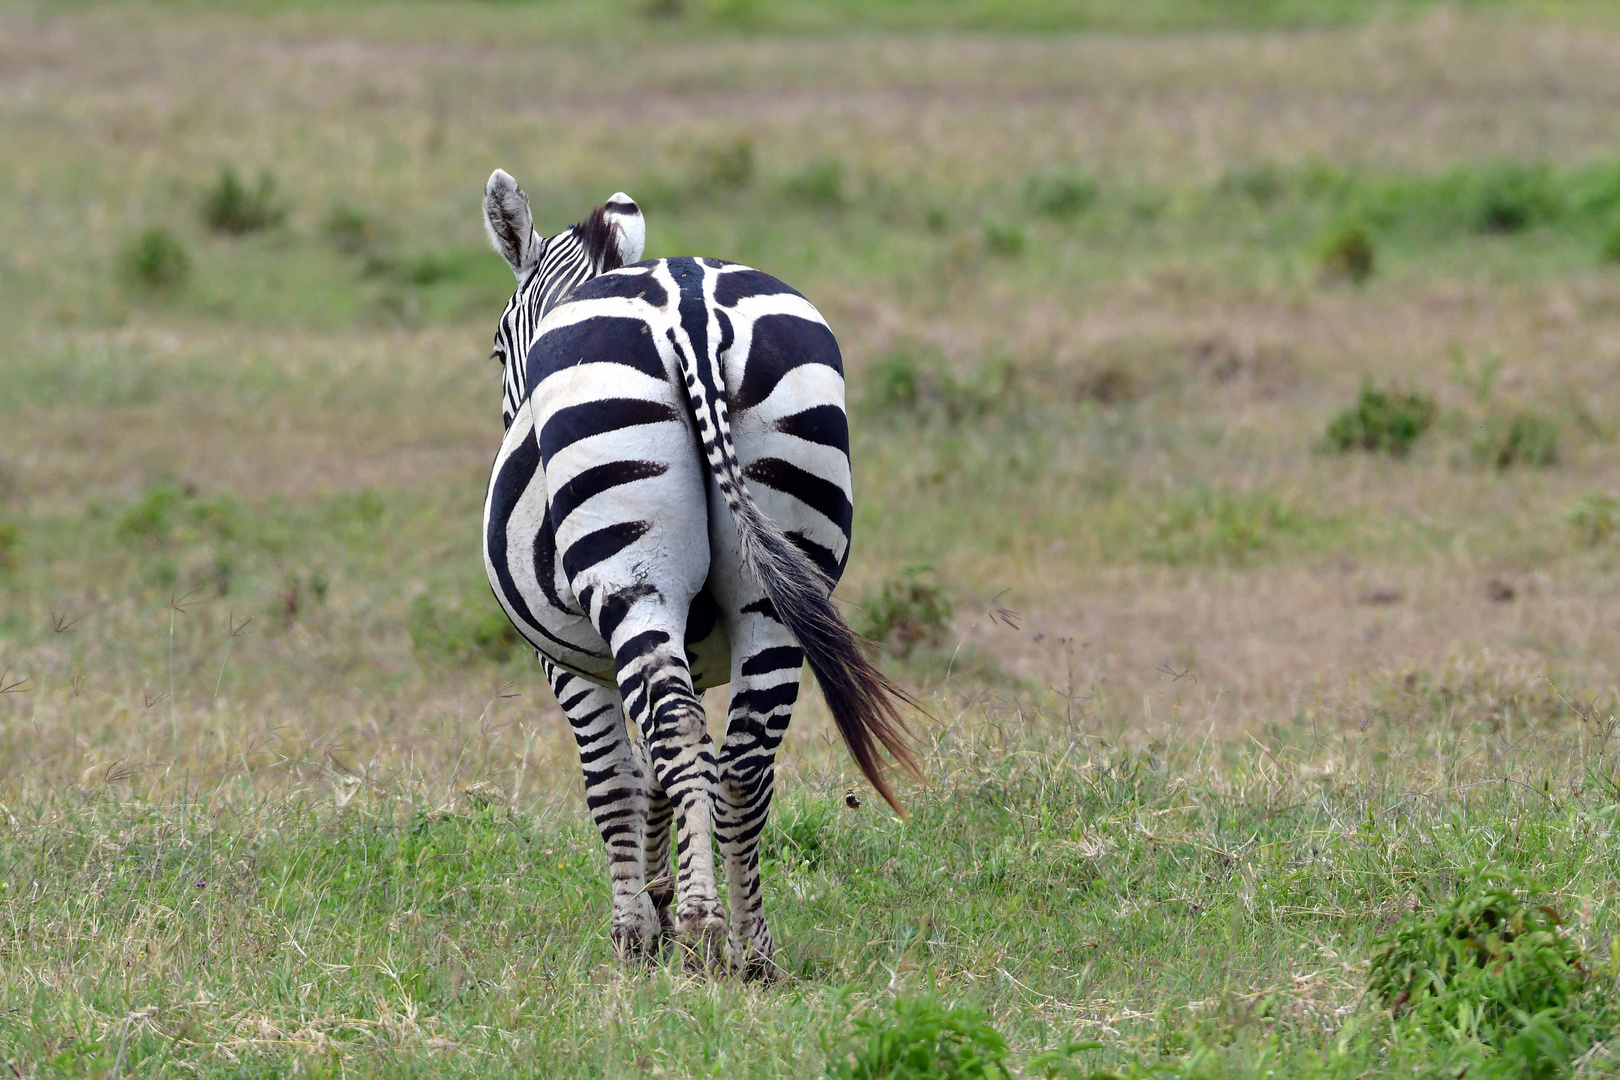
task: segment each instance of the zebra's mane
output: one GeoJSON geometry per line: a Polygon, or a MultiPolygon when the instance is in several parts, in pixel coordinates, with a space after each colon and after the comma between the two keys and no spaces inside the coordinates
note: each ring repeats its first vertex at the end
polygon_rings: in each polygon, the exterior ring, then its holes
{"type": "Polygon", "coordinates": [[[606,272],[620,268],[624,265],[615,237],[619,230],[618,224],[610,218],[607,203],[596,207],[587,218],[573,227],[591,265],[599,268],[599,272],[606,272]]]}

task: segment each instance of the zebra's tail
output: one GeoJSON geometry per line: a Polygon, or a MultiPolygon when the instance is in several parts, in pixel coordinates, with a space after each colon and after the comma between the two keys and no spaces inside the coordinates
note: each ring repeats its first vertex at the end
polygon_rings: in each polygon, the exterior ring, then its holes
{"type": "Polygon", "coordinates": [[[737,528],[743,555],[778,615],[801,646],[848,749],[867,780],[898,814],[906,814],[886,778],[880,745],[902,769],[914,777],[921,778],[900,706],[920,707],[917,701],[873,664],[862,647],[862,640],[846,623],[830,599],[832,582],[755,503],[744,481],[734,446],[718,364],[708,365],[690,349],[682,347],[671,330],[670,339],[681,362],[686,387],[707,462],[737,528]]]}

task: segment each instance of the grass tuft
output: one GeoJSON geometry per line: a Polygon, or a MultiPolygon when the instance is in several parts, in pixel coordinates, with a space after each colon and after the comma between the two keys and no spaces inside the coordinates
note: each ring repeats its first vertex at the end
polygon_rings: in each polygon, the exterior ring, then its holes
{"type": "Polygon", "coordinates": [[[1579,545],[1585,548],[1595,548],[1609,545],[1620,533],[1620,501],[1608,496],[1597,495],[1578,499],[1566,512],[1565,517],[1575,534],[1579,545]]]}
{"type": "Polygon", "coordinates": [[[1026,235],[1021,226],[1011,222],[987,221],[983,226],[983,232],[985,247],[991,254],[1008,258],[1013,258],[1021,255],[1026,245],[1026,235]]]}
{"type": "Polygon", "coordinates": [[[1612,1025],[1611,988],[1595,979],[1577,940],[1567,931],[1562,914],[1545,899],[1549,891],[1529,877],[1510,870],[1482,871],[1462,894],[1432,911],[1411,914],[1374,949],[1369,976],[1369,994],[1394,1015],[1401,1038],[1412,1039],[1431,1054],[1438,1075],[1459,1076],[1549,1078],[1568,1075],[1570,1063],[1612,1025]]]}
{"type": "Polygon", "coordinates": [[[262,171],[253,186],[244,183],[232,165],[224,165],[204,196],[202,211],[204,223],[215,232],[236,236],[264,230],[280,224],[285,220],[286,209],[278,193],[276,181],[268,170],[262,171]]]}
{"type": "Polygon", "coordinates": [[[166,228],[159,226],[148,229],[127,244],[120,253],[119,264],[122,277],[131,284],[154,291],[170,291],[182,287],[190,276],[191,258],[184,244],[166,228]]]}
{"type": "Polygon", "coordinates": [[[1559,426],[1555,420],[1528,410],[1509,415],[1488,417],[1482,425],[1472,445],[1473,458],[1480,464],[1502,470],[1518,466],[1544,468],[1556,463],[1558,456],[1559,426]]]}
{"type": "Polygon", "coordinates": [[[1474,209],[1474,228],[1481,233],[1510,234],[1553,220],[1564,208],[1564,194],[1553,172],[1545,166],[1503,164],[1485,172],[1478,178],[1474,209]]]}
{"type": "Polygon", "coordinates": [[[1323,278],[1330,280],[1346,280],[1358,285],[1372,277],[1376,264],[1376,252],[1370,236],[1365,228],[1359,224],[1344,224],[1331,231],[1322,243],[1319,258],[1323,278]]]}
{"type": "Polygon", "coordinates": [[[1088,177],[1073,175],[1055,175],[1030,178],[1026,186],[1026,200],[1033,209],[1042,214],[1055,219],[1066,220],[1076,218],[1096,202],[1099,192],[1097,183],[1088,177]]]}
{"type": "Polygon", "coordinates": [[[1006,1041],[981,1011],[967,1006],[950,1007],[928,997],[896,998],[890,1011],[855,1019],[850,1049],[832,1058],[828,1075],[841,1080],[1011,1080],[1010,1056],[1006,1041]]]}
{"type": "Polygon", "coordinates": [[[902,655],[909,655],[917,645],[943,645],[949,630],[954,606],[942,586],[932,578],[931,567],[914,566],[883,582],[881,586],[864,597],[861,605],[864,614],[858,629],[863,636],[876,643],[896,646],[902,655]]]}
{"type": "Polygon", "coordinates": [[[1364,385],[1355,404],[1336,414],[1330,421],[1326,430],[1325,445],[1329,450],[1341,453],[1355,451],[1382,452],[1398,457],[1405,456],[1419,438],[1432,424],[1436,414],[1436,406],[1433,397],[1419,391],[1403,392],[1391,389],[1379,389],[1369,382],[1364,385]]]}

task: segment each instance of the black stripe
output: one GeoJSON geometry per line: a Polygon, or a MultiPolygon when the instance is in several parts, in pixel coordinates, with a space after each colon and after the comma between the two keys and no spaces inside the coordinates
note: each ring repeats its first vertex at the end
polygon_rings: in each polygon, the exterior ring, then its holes
{"type": "MultiPolygon", "coordinates": [[[[837,558],[831,550],[808,538],[799,532],[787,532],[786,537],[797,547],[832,581],[837,581],[841,576],[845,563],[837,558]]],[[[847,560],[851,545],[846,544],[844,558],[847,560]]]]}
{"type": "Polygon", "coordinates": [[[802,295],[772,276],[756,270],[738,270],[719,275],[714,292],[714,299],[717,304],[733,306],[742,299],[753,296],[776,295],[787,294],[797,296],[802,295]]]}
{"type": "Polygon", "coordinates": [[[486,549],[500,589],[507,603],[522,622],[538,628],[539,624],[523,599],[510,572],[508,561],[507,526],[517,504],[537,471],[539,456],[533,440],[524,438],[520,442],[500,468],[491,486],[489,520],[485,540],[486,549]]]}
{"type": "Polygon", "coordinates": [[[539,444],[542,460],[548,464],[556,453],[578,441],[599,434],[641,425],[676,420],[679,416],[672,407],[661,402],[635,398],[608,398],[563,408],[546,421],[540,433],[539,444]]]}
{"type": "Polygon", "coordinates": [[[615,555],[647,533],[651,528],[651,523],[642,520],[616,523],[589,533],[574,543],[563,553],[562,558],[565,573],[571,581],[586,570],[615,555]]]}
{"type": "Polygon", "coordinates": [[[550,513],[553,519],[559,521],[565,520],[578,506],[595,496],[616,487],[642,479],[660,476],[668,471],[668,464],[645,460],[619,460],[592,467],[576,475],[551,494],[550,513]]]}
{"type": "Polygon", "coordinates": [[[849,438],[846,414],[840,406],[825,403],[779,419],[774,425],[776,431],[814,443],[840,450],[847,456],[849,451],[849,438]]]}
{"type": "Polygon", "coordinates": [[[537,386],[548,376],[581,363],[611,363],[626,366],[659,381],[668,381],[667,369],[647,324],[639,319],[610,316],[598,316],[551,329],[537,339],[530,348],[526,362],[527,379],[530,385],[537,386]]]}
{"type": "MultiPolygon", "coordinates": [[[[662,630],[652,629],[643,632],[625,641],[615,652],[615,664],[622,669],[632,661],[670,641],[669,634],[662,630]]],[[[626,683],[626,691],[630,687],[626,683]]]]}
{"type": "Polygon", "coordinates": [[[573,296],[574,300],[605,298],[641,299],[652,306],[662,308],[668,303],[668,293],[650,270],[646,272],[606,274],[598,277],[580,286],[573,296]]]}
{"type": "Polygon", "coordinates": [[[746,659],[741,666],[741,675],[746,676],[767,674],[778,670],[799,668],[803,661],[803,651],[796,646],[778,646],[766,649],[746,659]]]}
{"type": "Polygon", "coordinates": [[[768,398],[783,377],[803,364],[814,363],[829,366],[842,375],[841,354],[830,330],[822,323],[793,315],[773,314],[760,317],[755,323],[743,379],[729,403],[733,410],[740,412],[756,405],[768,398]]]}
{"type": "Polygon", "coordinates": [[[720,616],[720,609],[718,603],[708,589],[704,588],[698,592],[691,602],[684,639],[685,644],[691,645],[706,640],[713,631],[720,616]]]}
{"type": "Polygon", "coordinates": [[[744,614],[758,614],[772,621],[780,623],[780,619],[768,597],[765,597],[744,606],[739,611],[744,614]]]}
{"type": "Polygon", "coordinates": [[[853,513],[852,503],[841,487],[780,458],[765,458],[750,463],[743,471],[748,479],[789,495],[820,512],[836,524],[847,538],[851,532],[853,513]]]}
{"type": "Polygon", "coordinates": [[[657,587],[647,583],[640,583],[614,593],[604,599],[598,621],[598,629],[604,639],[610,640],[634,603],[650,595],[657,595],[659,591],[657,587]]]}

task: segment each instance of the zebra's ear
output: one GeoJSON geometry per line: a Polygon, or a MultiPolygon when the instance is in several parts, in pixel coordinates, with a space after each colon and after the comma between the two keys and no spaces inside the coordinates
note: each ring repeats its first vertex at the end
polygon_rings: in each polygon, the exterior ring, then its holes
{"type": "Polygon", "coordinates": [[[645,220],[638,206],[631,197],[622,192],[617,192],[605,203],[603,209],[606,220],[613,228],[611,233],[622,266],[641,261],[645,246],[645,220]]]}
{"type": "Polygon", "coordinates": [[[485,227],[494,248],[507,262],[515,275],[519,275],[537,250],[532,215],[528,198],[511,175],[497,168],[486,183],[483,205],[485,227]]]}

